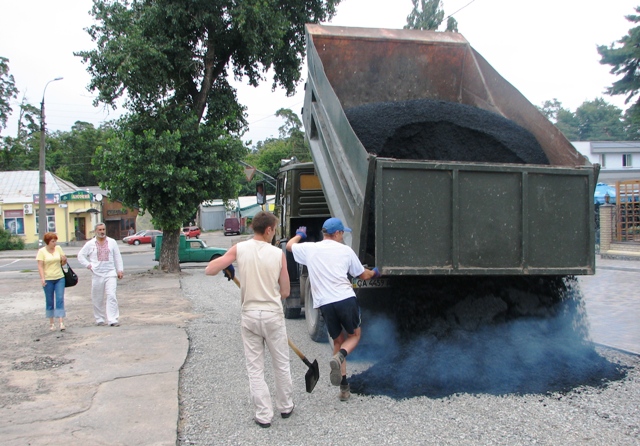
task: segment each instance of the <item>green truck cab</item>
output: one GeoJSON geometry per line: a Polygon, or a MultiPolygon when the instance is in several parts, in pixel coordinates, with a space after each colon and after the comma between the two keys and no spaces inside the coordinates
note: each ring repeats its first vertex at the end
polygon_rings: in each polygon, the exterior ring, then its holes
{"type": "MultiPolygon", "coordinates": [[[[180,263],[193,262],[208,262],[225,254],[227,250],[222,248],[210,247],[202,240],[196,239],[187,240],[184,234],[181,233],[178,250],[179,260],[180,263]]],[[[159,262],[163,237],[162,235],[157,235],[155,241],[155,251],[154,260],[159,262]]]]}

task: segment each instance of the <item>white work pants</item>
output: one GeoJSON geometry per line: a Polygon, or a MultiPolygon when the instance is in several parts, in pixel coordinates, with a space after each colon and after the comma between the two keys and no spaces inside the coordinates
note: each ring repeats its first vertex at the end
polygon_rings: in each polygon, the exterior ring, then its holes
{"type": "Polygon", "coordinates": [[[119,318],[119,313],[118,304],[116,296],[117,280],[117,276],[104,277],[93,275],[92,280],[92,288],[91,293],[94,315],[96,323],[104,322],[108,324],[117,323],[119,318]]]}
{"type": "Polygon", "coordinates": [[[246,311],[242,313],[241,324],[243,341],[252,402],[255,408],[255,419],[261,423],[270,423],[274,413],[269,390],[264,377],[265,344],[267,345],[272,359],[275,381],[276,409],[281,413],[289,413],[293,408],[293,389],[290,371],[289,352],[284,315],[266,311],[246,311]]]}

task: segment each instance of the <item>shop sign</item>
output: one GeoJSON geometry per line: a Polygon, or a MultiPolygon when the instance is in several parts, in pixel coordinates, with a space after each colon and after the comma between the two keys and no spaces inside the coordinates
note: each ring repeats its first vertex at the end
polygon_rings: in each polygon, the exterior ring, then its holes
{"type": "Polygon", "coordinates": [[[115,215],[124,215],[128,214],[128,210],[126,209],[113,209],[111,210],[107,210],[107,214],[108,216],[115,215]]]}
{"type": "MultiPolygon", "coordinates": [[[[55,193],[57,194],[46,194],[45,197],[45,204],[52,204],[56,203],[56,204],[60,202],[60,194],[55,193]]],[[[33,194],[33,200],[34,204],[39,204],[39,194],[33,194]]]]}
{"type": "Polygon", "coordinates": [[[63,194],[60,198],[61,201],[83,201],[88,200],[93,201],[93,195],[91,192],[79,190],[71,193],[63,194]]]}

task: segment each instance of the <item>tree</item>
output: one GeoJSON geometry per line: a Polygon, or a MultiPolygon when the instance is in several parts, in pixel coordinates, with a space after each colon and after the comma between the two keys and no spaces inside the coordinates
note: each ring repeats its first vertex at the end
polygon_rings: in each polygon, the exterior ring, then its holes
{"type": "MultiPolygon", "coordinates": [[[[612,86],[607,88],[606,92],[610,95],[628,95],[624,103],[629,103],[636,95],[640,89],[640,26],[635,26],[628,31],[627,35],[617,41],[618,45],[614,42],[610,46],[602,45],[598,46],[597,50],[601,57],[600,63],[613,66],[609,73],[618,76],[623,76],[618,80],[613,82],[612,86]]],[[[632,23],[637,24],[640,20],[640,16],[636,15],[628,15],[624,17],[632,23]]],[[[631,108],[640,108],[639,102],[637,101],[631,108]]],[[[635,11],[640,13],[640,7],[636,7],[635,11]]]]}
{"type": "Polygon", "coordinates": [[[622,116],[622,110],[615,106],[607,103],[601,98],[597,98],[592,101],[585,101],[581,106],[577,108],[575,113],[579,126],[579,141],[618,141],[625,140],[626,138],[622,116]]]}
{"type": "MultiPolygon", "coordinates": [[[[440,26],[444,19],[444,13],[441,0],[412,0],[413,8],[409,16],[407,16],[407,25],[403,26],[406,29],[433,30],[437,30],[440,26]]],[[[453,32],[458,32],[457,22],[451,15],[447,20],[447,24],[446,31],[453,32]]]]}
{"type": "Polygon", "coordinates": [[[9,74],[9,59],[0,56],[0,131],[5,128],[8,118],[11,114],[12,110],[10,103],[11,100],[16,98],[18,93],[13,76],[14,75],[9,74]]]}
{"type": "Polygon", "coordinates": [[[51,147],[51,154],[47,154],[47,163],[56,175],[79,186],[94,186],[99,184],[92,161],[97,151],[108,143],[109,139],[115,137],[115,130],[108,123],[96,129],[93,124],[81,121],[76,121],[69,132],[58,132],[48,139],[51,147]]]}
{"type": "Polygon", "coordinates": [[[250,85],[258,86],[268,69],[273,69],[273,88],[280,84],[291,95],[299,81],[304,49],[304,24],[330,20],[340,0],[247,0],[234,2],[227,0],[158,0],[154,1],[94,0],[92,14],[98,23],[87,30],[97,49],[75,53],[85,62],[92,77],[88,89],[99,92],[96,101],[115,107],[121,98],[130,114],[120,121],[119,137],[102,151],[98,164],[102,172],[104,183],[128,205],[138,205],[152,214],[155,223],[163,227],[164,233],[160,266],[165,271],[179,271],[177,249],[180,227],[196,210],[201,201],[213,198],[233,199],[242,170],[238,162],[244,155],[239,139],[246,124],[244,107],[238,103],[235,91],[227,81],[227,75],[246,79],[250,85]]]}
{"type": "Polygon", "coordinates": [[[633,133],[637,134],[638,126],[632,122],[626,122],[619,108],[606,102],[601,98],[597,98],[592,101],[586,101],[577,108],[575,112],[564,108],[556,98],[545,102],[540,110],[547,118],[551,120],[569,141],[616,141],[628,139],[637,139],[638,136],[629,138],[629,132],[633,137],[633,133]]]}
{"type": "Polygon", "coordinates": [[[39,165],[40,123],[40,112],[39,108],[28,103],[24,95],[19,107],[18,124],[17,132],[15,137],[5,137],[2,141],[2,148],[0,160],[0,170],[37,170],[39,165]]]}
{"type": "Polygon", "coordinates": [[[298,116],[291,109],[279,109],[275,115],[285,119],[285,123],[279,129],[279,137],[284,140],[289,149],[288,157],[290,158],[295,156],[301,162],[311,161],[311,156],[310,151],[305,139],[302,123],[298,116]]]}

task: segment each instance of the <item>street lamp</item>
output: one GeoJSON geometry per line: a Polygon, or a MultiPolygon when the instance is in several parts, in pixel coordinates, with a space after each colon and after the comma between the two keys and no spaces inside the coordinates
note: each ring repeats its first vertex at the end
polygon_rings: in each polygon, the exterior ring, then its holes
{"type": "Polygon", "coordinates": [[[49,83],[63,79],[63,77],[58,77],[47,82],[44,89],[41,104],[41,132],[40,143],[39,166],[39,208],[38,213],[39,223],[38,227],[39,237],[39,245],[42,245],[42,241],[47,228],[46,213],[46,201],[45,156],[45,95],[46,89],[49,83]]]}

